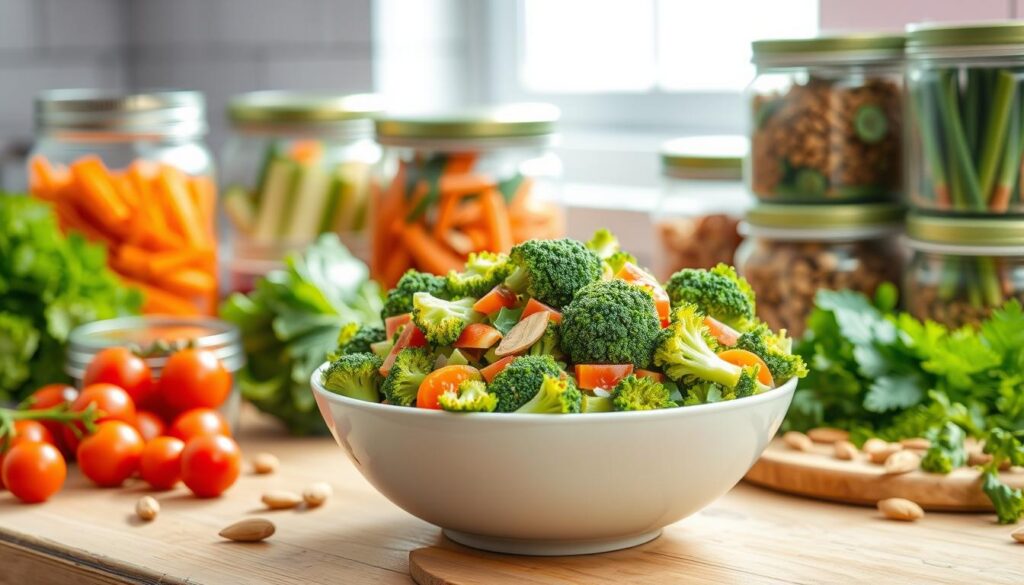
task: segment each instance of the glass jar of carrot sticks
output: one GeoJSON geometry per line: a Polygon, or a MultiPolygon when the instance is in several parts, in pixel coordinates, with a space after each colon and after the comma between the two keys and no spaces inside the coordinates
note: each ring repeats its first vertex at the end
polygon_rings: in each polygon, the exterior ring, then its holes
{"type": "Polygon", "coordinates": [[[380,159],[380,147],[374,142],[372,117],[381,110],[379,97],[370,94],[348,95],[302,92],[262,91],[240,95],[231,100],[228,111],[232,130],[223,150],[221,174],[222,203],[231,246],[224,251],[230,290],[248,292],[257,278],[278,267],[287,253],[304,247],[322,233],[334,232],[357,257],[369,261],[367,223],[371,168],[380,159]]]}
{"type": "Polygon", "coordinates": [[[980,215],[1024,214],[1021,167],[1024,162],[1024,23],[1014,21],[981,25],[959,26],[920,25],[909,27],[907,42],[907,83],[912,123],[906,138],[910,144],[909,201],[912,207],[937,213],[980,215]]]}
{"type": "Polygon", "coordinates": [[[372,224],[371,274],[386,287],[391,287],[409,269],[438,274],[461,269],[467,255],[481,251],[508,252],[514,244],[533,238],[557,238],[565,234],[564,216],[558,200],[562,162],[551,150],[559,110],[546,104],[520,104],[444,115],[422,116],[388,116],[376,121],[377,140],[384,146],[383,158],[375,173],[372,224]]]}
{"type": "Polygon", "coordinates": [[[218,298],[215,222],[216,195],[211,154],[202,141],[207,129],[203,96],[195,91],[168,91],[123,95],[91,90],[53,90],[40,94],[35,102],[37,140],[28,165],[31,195],[51,203],[64,232],[75,231],[107,247],[107,259],[112,269],[128,284],[144,292],[143,312],[150,314],[189,315],[214,314],[218,298]]]}
{"type": "Polygon", "coordinates": [[[909,216],[907,223],[907,244],[914,253],[905,277],[904,299],[907,310],[920,319],[930,319],[951,327],[980,323],[994,310],[1013,298],[1024,303],[1024,219],[1008,217],[996,218],[945,217],[915,213],[909,216]]]}

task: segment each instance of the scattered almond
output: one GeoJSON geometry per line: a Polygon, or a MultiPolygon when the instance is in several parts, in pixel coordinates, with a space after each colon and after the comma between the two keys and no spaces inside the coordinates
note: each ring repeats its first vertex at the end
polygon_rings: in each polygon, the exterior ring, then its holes
{"type": "Polygon", "coordinates": [[[821,427],[808,430],[807,434],[812,441],[816,443],[834,444],[840,441],[847,441],[849,438],[849,434],[847,431],[835,428],[825,427],[821,427]]]}
{"type": "Polygon", "coordinates": [[[261,499],[264,504],[270,509],[274,510],[294,508],[303,502],[302,496],[293,492],[278,490],[264,493],[261,499]]]}
{"type": "Polygon", "coordinates": [[[500,357],[519,353],[527,349],[541,338],[546,330],[549,318],[549,314],[546,310],[532,314],[521,320],[506,333],[495,349],[495,354],[500,357]]]}
{"type": "Polygon", "coordinates": [[[225,528],[219,532],[220,537],[239,542],[257,542],[267,538],[275,533],[275,527],[273,523],[268,520],[260,518],[251,518],[240,521],[225,528]]]}
{"type": "Polygon", "coordinates": [[[136,502],[136,513],[140,519],[147,521],[151,521],[156,518],[160,511],[160,505],[157,500],[150,496],[144,496],[136,502]]]}
{"type": "Polygon", "coordinates": [[[1011,537],[1015,540],[1020,543],[1024,543],[1024,527],[1018,528],[1013,532],[1011,533],[1011,537]]]}
{"type": "Polygon", "coordinates": [[[898,443],[889,443],[881,439],[873,438],[866,441],[862,449],[868,456],[869,460],[873,463],[882,464],[894,453],[902,450],[903,446],[898,443]]]}
{"type": "Polygon", "coordinates": [[[930,448],[931,444],[929,440],[925,438],[918,437],[916,438],[909,438],[901,440],[900,443],[905,449],[920,450],[927,450],[930,448]]]}
{"type": "Polygon", "coordinates": [[[921,457],[915,452],[906,450],[902,450],[893,453],[884,461],[885,474],[901,474],[910,472],[919,468],[921,461],[921,457]]]}
{"type": "Polygon", "coordinates": [[[912,501],[901,498],[890,498],[877,502],[877,509],[888,519],[903,521],[916,521],[924,516],[924,511],[919,505],[912,501]]]}
{"type": "Polygon", "coordinates": [[[799,451],[808,452],[813,449],[813,443],[811,439],[803,433],[796,431],[787,431],[782,437],[784,442],[791,448],[799,451]]]}
{"type": "Polygon", "coordinates": [[[972,449],[968,451],[968,465],[971,466],[983,465],[988,463],[992,458],[992,456],[983,452],[979,449],[972,449]]]}
{"type": "Polygon", "coordinates": [[[303,492],[302,497],[308,507],[316,507],[322,505],[330,495],[332,495],[333,491],[330,485],[324,482],[317,482],[308,486],[303,492]]]}
{"type": "Polygon", "coordinates": [[[837,459],[844,460],[853,460],[857,458],[858,450],[855,445],[848,441],[844,440],[841,440],[834,443],[834,454],[837,459]]]}
{"type": "Polygon", "coordinates": [[[279,466],[279,461],[277,457],[271,453],[261,452],[255,456],[252,462],[253,471],[258,474],[270,474],[275,472],[279,466]]]}

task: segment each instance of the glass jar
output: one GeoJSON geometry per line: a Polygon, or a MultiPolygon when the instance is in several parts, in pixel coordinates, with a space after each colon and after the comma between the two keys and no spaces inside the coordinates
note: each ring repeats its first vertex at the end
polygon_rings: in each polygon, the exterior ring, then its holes
{"type": "MultiPolygon", "coordinates": [[[[232,375],[232,389],[228,399],[218,408],[233,429],[237,429],[241,397],[237,383],[237,375],[246,362],[238,329],[225,322],[214,318],[146,316],[142,317],[126,317],[97,321],[77,327],[70,333],[64,370],[80,389],[86,368],[98,352],[108,347],[127,347],[143,356],[152,373],[154,380],[158,380],[170,354],[179,349],[193,347],[212,352],[232,375]]],[[[156,405],[141,404],[138,408],[160,410],[156,405]]]]}
{"type": "Polygon", "coordinates": [[[388,288],[409,268],[441,275],[452,269],[460,269],[468,253],[486,250],[506,253],[516,243],[535,238],[554,238],[564,236],[565,224],[560,202],[561,161],[551,150],[559,110],[546,104],[518,104],[443,115],[421,116],[390,116],[376,121],[377,140],[384,148],[383,157],[375,175],[371,275],[388,288]]]}
{"type": "Polygon", "coordinates": [[[127,284],[144,292],[144,313],[180,315],[215,314],[218,297],[215,222],[216,192],[211,154],[202,141],[207,129],[202,94],[189,91],[168,91],[123,95],[90,90],[58,90],[43,92],[35,101],[37,139],[29,163],[30,191],[37,198],[51,202],[61,228],[106,245],[109,265],[127,284]]]}
{"type": "Polygon", "coordinates": [[[751,190],[761,201],[806,203],[897,200],[901,192],[902,118],[902,60],[904,40],[902,36],[860,35],[823,38],[755,41],[752,46],[757,73],[749,87],[751,150],[748,175],[751,190]]]}
{"type": "Polygon", "coordinates": [[[815,295],[819,289],[839,290],[850,289],[872,296],[880,284],[887,282],[898,283],[902,274],[903,254],[897,242],[902,226],[903,211],[898,205],[889,204],[834,205],[830,206],[760,204],[749,211],[744,226],[746,239],[737,252],[736,265],[739,273],[748,280],[756,294],[758,314],[772,329],[785,329],[796,338],[802,335],[807,317],[813,308],[815,295]]]}
{"type": "Polygon", "coordinates": [[[914,26],[909,28],[907,44],[907,82],[910,98],[911,130],[907,134],[909,145],[909,203],[914,208],[943,214],[999,215],[1024,213],[1024,200],[1021,195],[1021,170],[1024,136],[1024,25],[1016,21],[972,26],[914,26]]]}
{"type": "Polygon", "coordinates": [[[904,284],[906,310],[919,319],[929,319],[954,328],[967,324],[977,325],[993,311],[1012,298],[1024,303],[1024,220],[1005,218],[952,218],[911,214],[907,223],[907,243],[913,253],[904,284]]]}
{"type": "Polygon", "coordinates": [[[321,233],[335,232],[355,256],[369,261],[366,227],[368,211],[370,170],[380,157],[380,148],[373,140],[372,117],[381,111],[380,98],[369,94],[343,96],[334,94],[263,91],[239,95],[230,102],[228,110],[232,131],[222,152],[222,209],[226,217],[225,230],[232,247],[225,260],[230,290],[248,292],[257,278],[282,265],[283,256],[294,250],[301,250],[321,233]]]}
{"type": "Polygon", "coordinates": [[[702,136],[677,139],[664,143],[661,153],[663,184],[659,201],[652,218],[657,240],[656,250],[658,254],[656,265],[659,278],[666,281],[670,275],[683,268],[710,268],[721,262],[731,264],[742,239],[738,232],[739,222],[753,201],[742,181],[742,165],[748,149],[747,138],[739,136],[702,136]]]}

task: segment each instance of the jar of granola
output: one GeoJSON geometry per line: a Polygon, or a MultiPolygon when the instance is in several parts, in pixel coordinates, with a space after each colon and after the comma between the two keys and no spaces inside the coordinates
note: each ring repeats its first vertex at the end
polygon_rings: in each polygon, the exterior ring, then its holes
{"type": "Polygon", "coordinates": [[[664,144],[661,153],[662,173],[664,177],[661,196],[652,218],[656,236],[656,266],[659,277],[665,279],[682,268],[709,268],[721,262],[731,263],[741,239],[738,232],[738,226],[743,214],[753,201],[742,182],[742,163],[748,149],[748,140],[741,136],[700,136],[675,139],[664,144]]]}
{"type": "Polygon", "coordinates": [[[857,35],[816,38],[754,41],[752,48],[757,73],[749,88],[751,148],[749,179],[751,191],[762,201],[807,203],[898,200],[901,191],[902,63],[904,40],[903,36],[857,35]]]}
{"type": "Polygon", "coordinates": [[[849,289],[872,295],[882,282],[898,283],[902,273],[903,253],[898,244],[898,236],[902,228],[903,209],[894,204],[818,205],[775,205],[761,204],[749,210],[742,228],[746,239],[737,252],[736,265],[739,273],[749,281],[756,294],[759,316],[774,329],[786,329],[795,337],[802,335],[807,317],[814,305],[814,298],[819,289],[839,290],[849,289]]]}

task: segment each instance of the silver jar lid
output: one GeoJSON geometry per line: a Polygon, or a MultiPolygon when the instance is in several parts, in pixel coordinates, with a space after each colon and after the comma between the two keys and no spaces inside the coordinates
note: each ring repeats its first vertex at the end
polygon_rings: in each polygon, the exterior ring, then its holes
{"type": "Polygon", "coordinates": [[[205,116],[205,101],[203,95],[198,91],[168,90],[127,94],[89,89],[62,89],[43,91],[35,98],[35,123],[39,131],[68,131],[120,133],[182,138],[201,136],[207,132],[208,128],[205,116]]]}

